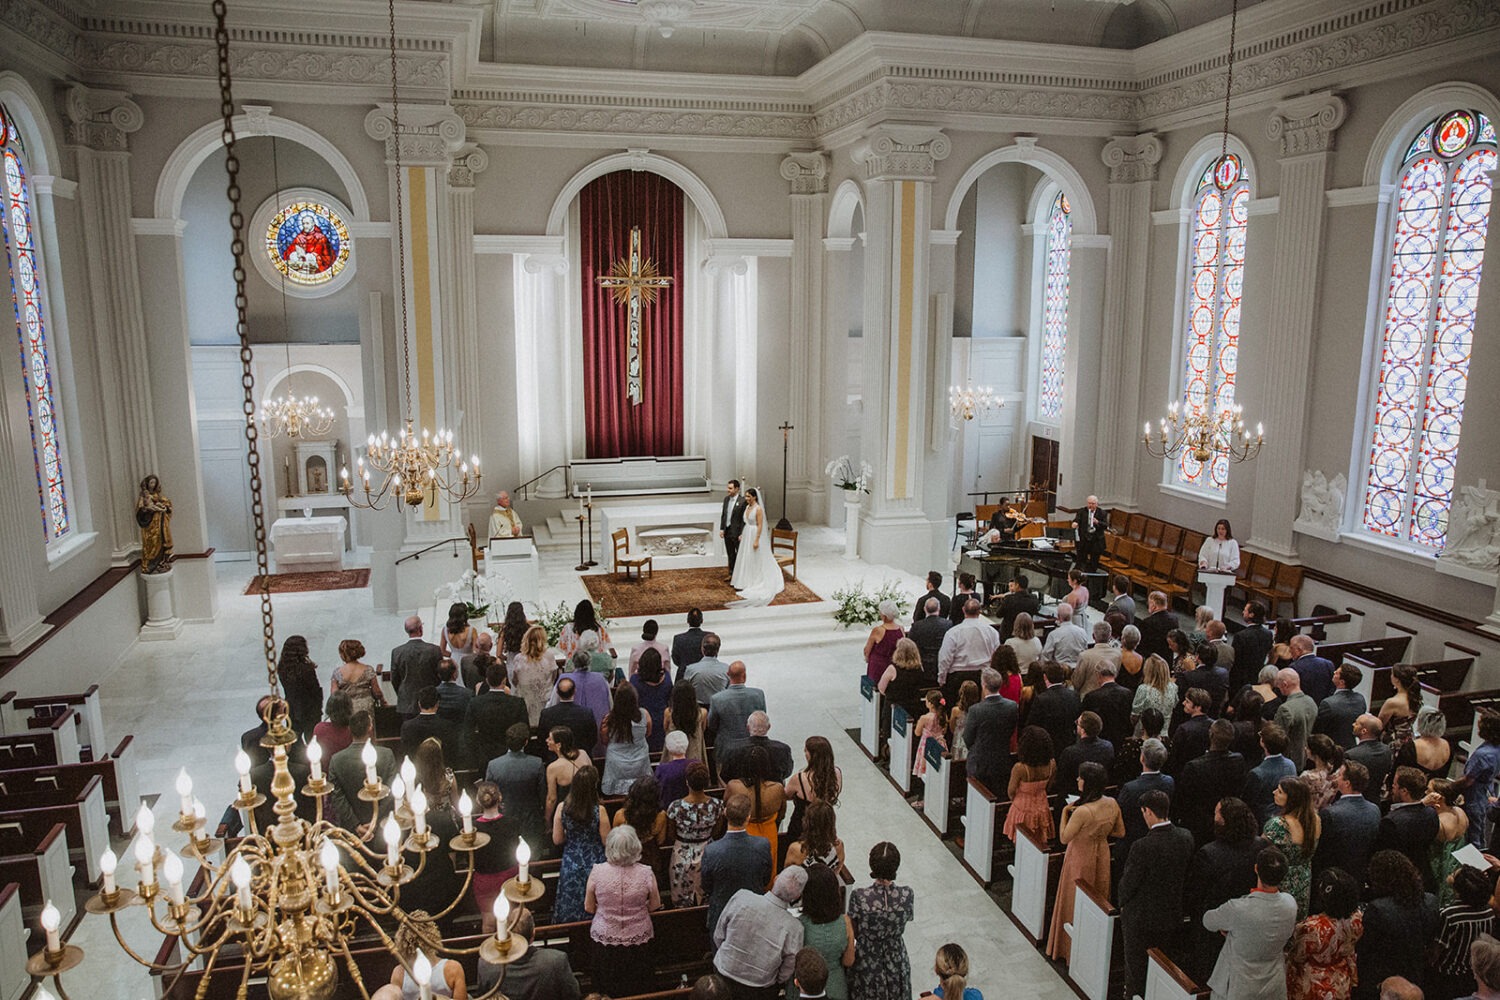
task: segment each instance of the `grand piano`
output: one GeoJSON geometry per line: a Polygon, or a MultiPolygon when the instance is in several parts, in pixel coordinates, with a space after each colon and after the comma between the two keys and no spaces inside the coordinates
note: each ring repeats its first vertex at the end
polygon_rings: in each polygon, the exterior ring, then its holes
{"type": "Polygon", "coordinates": [[[991,518],[1000,506],[976,508],[976,525],[980,526],[962,554],[955,572],[972,572],[986,600],[1001,593],[1018,574],[1027,576],[1030,588],[1058,598],[1067,593],[1067,574],[1074,564],[1075,530],[1071,518],[1050,516],[1044,502],[1032,501],[1023,505],[1004,505],[1011,513],[1011,530],[1004,533],[999,541],[986,543],[986,532],[991,518]]]}

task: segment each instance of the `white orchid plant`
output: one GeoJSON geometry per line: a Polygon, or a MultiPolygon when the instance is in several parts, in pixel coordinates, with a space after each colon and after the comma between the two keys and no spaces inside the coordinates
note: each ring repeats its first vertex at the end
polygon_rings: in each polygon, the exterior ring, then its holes
{"type": "Polygon", "coordinates": [[[829,476],[836,487],[847,492],[870,493],[869,486],[873,476],[873,467],[867,462],[861,461],[857,476],[849,455],[844,455],[830,461],[825,468],[825,473],[829,476]]]}
{"type": "Polygon", "coordinates": [[[466,571],[455,581],[434,590],[434,599],[438,602],[464,602],[468,605],[467,617],[472,620],[485,617],[492,609],[505,609],[513,598],[509,581],[504,576],[492,580],[470,569],[466,571]]]}

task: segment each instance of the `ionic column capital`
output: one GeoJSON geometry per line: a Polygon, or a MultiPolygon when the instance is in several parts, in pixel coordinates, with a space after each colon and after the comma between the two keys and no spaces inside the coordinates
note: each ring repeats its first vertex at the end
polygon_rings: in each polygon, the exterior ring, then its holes
{"type": "Polygon", "coordinates": [[[141,109],[125,92],[91,87],[75,82],[60,93],[59,106],[66,123],[66,136],[69,143],[97,151],[110,152],[128,152],[127,135],[139,130],[144,124],[144,115],[141,109]]]}
{"type": "Polygon", "coordinates": [[[1159,163],[1163,153],[1163,143],[1154,133],[1142,133],[1132,136],[1116,136],[1106,143],[1101,153],[1101,159],[1110,169],[1110,184],[1156,181],[1159,163]]]}
{"type": "Polygon", "coordinates": [[[790,183],[790,193],[794,195],[809,195],[826,193],[828,188],[829,158],[824,152],[796,152],[787,155],[780,164],[780,175],[790,183]]]}
{"type": "Polygon", "coordinates": [[[925,125],[885,124],[872,129],[853,150],[854,160],[864,166],[868,180],[932,180],[935,175],[935,165],[951,153],[951,141],[941,130],[925,125]]]}
{"type": "Polygon", "coordinates": [[[1321,92],[1291,99],[1277,105],[1267,122],[1266,131],[1269,138],[1279,140],[1282,158],[1333,151],[1335,145],[1335,134],[1347,117],[1348,105],[1342,98],[1333,92],[1321,92]]]}

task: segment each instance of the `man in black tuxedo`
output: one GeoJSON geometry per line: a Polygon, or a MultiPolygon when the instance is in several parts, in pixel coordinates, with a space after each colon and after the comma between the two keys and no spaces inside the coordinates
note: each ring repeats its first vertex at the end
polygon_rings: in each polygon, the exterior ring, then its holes
{"type": "Polygon", "coordinates": [[[1209,728],[1209,751],[1184,763],[1176,779],[1176,789],[1173,801],[1175,820],[1190,831],[1200,846],[1209,842],[1213,838],[1215,805],[1223,798],[1237,796],[1244,785],[1248,770],[1243,755],[1230,749],[1235,736],[1234,724],[1225,718],[1214,722],[1209,728]]]}
{"type": "Polygon", "coordinates": [[[1213,697],[1201,687],[1188,688],[1182,700],[1182,707],[1186,714],[1183,722],[1172,731],[1171,763],[1168,770],[1174,777],[1183,773],[1186,763],[1202,755],[1210,746],[1210,728],[1214,720],[1207,714],[1213,707],[1213,697]]]}
{"type": "Polygon", "coordinates": [[[1017,615],[1024,612],[1035,618],[1039,614],[1040,604],[1038,599],[1029,589],[1029,580],[1023,575],[1018,575],[1008,582],[1008,591],[1001,600],[999,607],[999,614],[1001,625],[1000,631],[1002,639],[1010,637],[1017,615]]]}
{"type": "Polygon", "coordinates": [[[740,495],[740,482],[736,479],[730,479],[726,487],[726,496],[722,503],[719,529],[726,551],[729,576],[733,574],[741,537],[744,527],[745,500],[740,495]]]}
{"type": "Polygon", "coordinates": [[[1162,591],[1152,591],[1148,594],[1147,603],[1148,615],[1137,624],[1142,637],[1135,650],[1144,658],[1154,655],[1159,655],[1167,662],[1169,667],[1173,665],[1170,650],[1167,643],[1167,636],[1169,632],[1180,627],[1176,616],[1171,612],[1167,596],[1162,591]]]}
{"type": "Polygon", "coordinates": [[[1335,775],[1335,784],[1340,796],[1320,811],[1321,831],[1313,860],[1315,874],[1329,868],[1339,868],[1351,874],[1358,882],[1363,883],[1370,858],[1374,852],[1382,821],[1379,806],[1365,798],[1363,794],[1370,777],[1366,768],[1357,761],[1348,760],[1335,775]]]}
{"type": "Polygon", "coordinates": [[[1419,768],[1404,766],[1397,768],[1391,790],[1392,801],[1387,814],[1380,822],[1374,850],[1396,850],[1406,855],[1422,874],[1425,889],[1430,892],[1435,890],[1430,861],[1431,850],[1439,835],[1439,821],[1435,810],[1422,801],[1426,791],[1427,777],[1419,768]]]}
{"type": "Polygon", "coordinates": [[[1119,668],[1115,661],[1105,660],[1098,666],[1100,685],[1082,699],[1082,709],[1096,713],[1102,721],[1101,737],[1118,747],[1133,734],[1134,728],[1131,717],[1133,693],[1115,681],[1119,668]]]}
{"type": "Polygon", "coordinates": [[[913,624],[917,623],[927,616],[926,604],[929,599],[937,599],[939,603],[939,614],[946,619],[950,611],[950,598],[941,591],[943,576],[939,571],[930,571],[927,575],[927,590],[923,597],[917,601],[914,609],[913,624]]]}
{"type": "Polygon", "coordinates": [[[1092,712],[1085,711],[1080,714],[1075,729],[1078,739],[1057,756],[1057,770],[1051,787],[1066,794],[1073,794],[1077,788],[1078,770],[1082,763],[1090,761],[1095,762],[1108,769],[1115,756],[1115,748],[1111,743],[1100,738],[1102,723],[1098,715],[1092,712]]]}
{"type": "Polygon", "coordinates": [[[1182,918],[1187,869],[1194,852],[1194,842],[1191,833],[1172,825],[1169,819],[1170,799],[1164,790],[1150,790],[1141,795],[1138,811],[1148,832],[1131,846],[1125,862],[1118,893],[1124,942],[1124,958],[1127,968],[1128,996],[1144,995],[1145,991],[1147,952],[1151,947],[1168,948],[1174,944],[1182,918]]]}
{"type": "Polygon", "coordinates": [[[458,725],[436,714],[439,701],[436,687],[425,687],[418,693],[417,700],[419,711],[417,715],[403,723],[401,730],[401,748],[403,756],[410,757],[415,755],[417,747],[428,738],[437,738],[443,746],[445,759],[456,760],[458,749],[458,725]]]}
{"type": "Polygon", "coordinates": [[[1369,781],[1364,791],[1365,797],[1371,801],[1380,804],[1386,777],[1391,771],[1393,757],[1391,747],[1382,740],[1383,727],[1377,715],[1365,714],[1358,717],[1354,722],[1355,746],[1346,751],[1345,758],[1361,763],[1369,772],[1369,781]]]}
{"type": "Polygon", "coordinates": [[[548,706],[541,711],[539,719],[539,730],[545,738],[554,727],[565,727],[573,733],[575,747],[589,753],[598,741],[599,725],[592,711],[587,707],[576,702],[576,685],[572,677],[561,677],[556,686],[557,704],[548,706]]]}
{"type": "Polygon", "coordinates": [[[981,673],[982,700],[970,709],[965,720],[963,736],[969,752],[966,768],[967,774],[978,780],[998,796],[1004,795],[1008,785],[1012,763],[1009,744],[1019,721],[1019,706],[1000,694],[1003,678],[995,668],[986,667],[981,673]]]}
{"type": "Polygon", "coordinates": [[[1168,757],[1165,745],[1158,739],[1144,739],[1139,758],[1142,771],[1139,776],[1121,785],[1118,796],[1118,803],[1124,819],[1125,835],[1119,842],[1119,857],[1128,857],[1133,844],[1147,833],[1149,827],[1142,817],[1140,808],[1143,803],[1143,796],[1152,791],[1164,792],[1171,798],[1175,788],[1173,778],[1160,772],[1168,757]]]}
{"type": "Polygon", "coordinates": [[[1336,670],[1333,677],[1334,691],[1319,704],[1317,719],[1314,726],[1314,732],[1328,736],[1346,752],[1355,746],[1354,722],[1368,710],[1364,696],[1355,690],[1362,678],[1362,671],[1352,663],[1344,663],[1336,670]]]}
{"type": "Polygon", "coordinates": [[[403,719],[410,719],[418,713],[417,692],[428,687],[436,687],[439,681],[438,669],[443,657],[439,647],[423,640],[423,623],[420,617],[413,615],[404,620],[404,629],[409,641],[392,649],[390,657],[392,683],[397,692],[397,710],[403,719]]]}
{"type": "Polygon", "coordinates": [[[1264,624],[1266,609],[1259,601],[1250,601],[1243,608],[1245,627],[1233,635],[1231,643],[1235,651],[1230,681],[1230,691],[1236,692],[1245,685],[1256,683],[1260,670],[1265,666],[1274,642],[1274,635],[1264,624]]]}
{"type": "Polygon", "coordinates": [[[943,640],[948,630],[955,626],[941,610],[938,598],[929,595],[924,601],[923,616],[911,626],[906,635],[916,646],[921,657],[926,686],[937,686],[939,658],[943,640]]]}
{"type": "Polygon", "coordinates": [[[682,680],[685,669],[703,659],[703,640],[706,633],[702,628],[703,614],[699,608],[692,608],[687,615],[687,630],[674,636],[672,643],[671,660],[677,669],[673,680],[682,680]]]}
{"type": "Polygon", "coordinates": [[[1245,895],[1256,887],[1255,858],[1268,843],[1260,834],[1261,826],[1250,807],[1242,800],[1231,795],[1210,806],[1212,837],[1195,852],[1188,872],[1185,904],[1192,923],[1189,966],[1199,982],[1207,980],[1225,940],[1219,933],[1207,931],[1202,924],[1202,914],[1228,901],[1245,895]]]}
{"type": "Polygon", "coordinates": [[[1075,549],[1080,567],[1087,572],[1098,572],[1099,560],[1105,550],[1105,537],[1108,527],[1108,512],[1100,508],[1097,496],[1091,495],[1087,497],[1085,507],[1077,512],[1075,519],[1077,538],[1075,549]]]}
{"type": "Polygon", "coordinates": [[[1054,752],[1059,754],[1074,742],[1076,724],[1082,709],[1079,697],[1068,681],[1067,669],[1061,664],[1054,661],[1047,663],[1045,674],[1046,690],[1036,692],[1032,700],[1026,724],[1038,726],[1047,731],[1052,740],[1054,752]]]}

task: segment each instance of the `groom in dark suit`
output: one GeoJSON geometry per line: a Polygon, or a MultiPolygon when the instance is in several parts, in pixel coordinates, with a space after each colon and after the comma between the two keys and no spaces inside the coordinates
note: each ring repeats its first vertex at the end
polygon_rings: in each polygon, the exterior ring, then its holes
{"type": "Polygon", "coordinates": [[[720,523],[720,535],[723,540],[727,556],[729,575],[733,575],[741,537],[745,523],[745,500],[740,494],[740,482],[732,478],[727,485],[725,498],[722,504],[720,523]]]}

